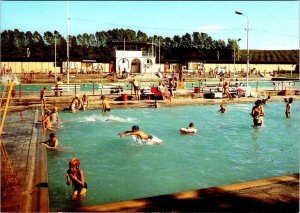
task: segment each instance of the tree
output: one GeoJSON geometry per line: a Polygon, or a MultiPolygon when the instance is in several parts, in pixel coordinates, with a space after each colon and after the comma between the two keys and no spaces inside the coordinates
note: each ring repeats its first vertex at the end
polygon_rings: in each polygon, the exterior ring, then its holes
{"type": "Polygon", "coordinates": [[[187,48],[192,48],[192,39],[190,34],[188,33],[187,33],[181,37],[181,40],[180,47],[187,48]]]}
{"type": "Polygon", "coordinates": [[[137,33],[136,40],[140,42],[147,42],[148,38],[147,34],[143,32],[141,32],[140,29],[137,33]]]}

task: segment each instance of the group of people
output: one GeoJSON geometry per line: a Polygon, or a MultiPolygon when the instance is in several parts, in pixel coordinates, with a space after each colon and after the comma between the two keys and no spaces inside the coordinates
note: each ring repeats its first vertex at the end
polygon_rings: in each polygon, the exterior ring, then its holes
{"type": "MultiPolygon", "coordinates": [[[[178,84],[177,78],[175,77],[170,77],[165,85],[163,81],[159,81],[159,84],[158,89],[161,93],[164,99],[171,100],[172,97],[174,97],[174,92],[177,88],[178,84]]],[[[138,82],[136,78],[134,78],[130,81],[129,81],[132,85],[134,92],[135,98],[136,100],[140,100],[140,90],[141,90],[138,82]]]]}
{"type": "Polygon", "coordinates": [[[87,96],[84,94],[81,99],[80,99],[78,95],[75,95],[75,96],[72,100],[68,108],[65,108],[65,111],[69,111],[73,113],[77,112],[75,111],[77,110],[86,111],[87,108],[88,110],[89,105],[89,101],[87,96]]]}
{"type": "Polygon", "coordinates": [[[53,131],[53,123],[56,124],[57,124],[61,121],[60,120],[58,112],[58,108],[56,106],[51,109],[53,110],[45,110],[41,111],[45,113],[42,114],[42,126],[43,130],[48,130],[46,129],[53,131]]]}
{"type": "MultiPolygon", "coordinates": [[[[256,101],[255,100],[255,105],[254,105],[250,114],[253,118],[253,124],[256,126],[261,126],[263,123],[263,116],[265,115],[263,105],[264,104],[270,99],[270,96],[268,96],[268,98],[261,100],[260,99],[256,101]]],[[[291,118],[291,114],[293,99],[291,96],[289,99],[284,99],[287,104],[286,105],[285,112],[286,118],[291,118]]]]}
{"type": "MultiPolygon", "coordinates": [[[[84,174],[82,170],[79,168],[80,164],[80,160],[76,158],[72,158],[69,162],[69,169],[67,170],[66,177],[66,184],[69,185],[72,183],[73,187],[73,192],[72,199],[76,199],[79,198],[84,195],[87,191],[87,185],[84,178],[84,174]]],[[[52,111],[48,110],[44,113],[44,115],[42,119],[42,122],[43,128],[53,131],[54,131],[52,123],[52,121],[56,120],[57,122],[60,121],[57,110],[57,107],[54,107],[52,111]]],[[[57,138],[57,136],[55,132],[51,132],[49,135],[49,139],[39,143],[44,145],[49,149],[57,149],[59,142],[57,138]]]]}
{"type": "MultiPolygon", "coordinates": [[[[68,186],[72,183],[74,189],[72,198],[75,199],[83,195],[87,192],[87,184],[85,180],[83,171],[79,167],[81,162],[76,158],[72,158],[69,162],[69,168],[66,174],[66,182],[68,186]]],[[[58,108],[54,106],[52,110],[46,110],[45,93],[47,91],[47,87],[44,87],[41,91],[41,107],[45,112],[42,118],[42,123],[43,129],[54,130],[52,123],[55,122],[59,122],[60,120],[58,113],[58,108]]],[[[256,126],[261,126],[263,123],[263,116],[265,115],[263,105],[270,99],[270,95],[267,98],[260,100],[255,101],[255,106],[253,106],[250,114],[253,118],[253,124],[256,126]]],[[[125,131],[118,134],[120,137],[127,136],[135,136],[139,139],[144,140],[152,140],[154,136],[141,131],[138,125],[133,125],[131,131],[125,131]]],[[[86,110],[89,105],[88,99],[86,95],[83,95],[82,100],[77,96],[74,97],[69,107],[70,111],[75,112],[76,109],[81,110],[86,110]]],[[[48,149],[55,149],[58,145],[58,141],[56,133],[50,133],[48,140],[40,143],[45,145],[48,149]]],[[[158,88],[161,93],[166,97],[172,96],[172,90],[170,88],[174,84],[170,81],[168,89],[160,80],[158,88]]],[[[102,101],[102,113],[106,113],[112,111],[109,103],[103,94],[100,98],[102,101]]],[[[187,128],[181,128],[180,131],[182,134],[197,133],[194,123],[190,123],[187,128]]],[[[285,113],[287,118],[291,118],[291,113],[293,98],[285,99],[286,103],[287,101],[285,113]]],[[[137,81],[134,78],[132,82],[135,91],[135,95],[139,97],[139,89],[137,81]]],[[[220,104],[219,112],[224,113],[227,111],[224,104],[220,104]]],[[[224,92],[228,91],[225,82],[224,87],[224,92]]]]}

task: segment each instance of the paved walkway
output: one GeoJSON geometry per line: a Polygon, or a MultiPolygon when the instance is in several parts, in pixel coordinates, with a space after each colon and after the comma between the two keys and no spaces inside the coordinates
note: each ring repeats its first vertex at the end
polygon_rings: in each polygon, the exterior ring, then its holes
{"type": "MultiPolygon", "coordinates": [[[[42,180],[47,182],[47,178],[44,173],[47,166],[40,161],[42,153],[46,157],[45,149],[39,149],[42,147],[37,145],[38,126],[37,115],[37,111],[33,110],[27,110],[20,112],[8,112],[5,122],[4,129],[5,134],[1,135],[1,212],[21,212],[44,211],[48,211],[48,198],[45,200],[41,192],[40,187],[37,183],[41,183],[42,180]],[[44,204],[40,205],[40,199],[41,195],[44,200],[44,204]],[[40,165],[44,167],[44,169],[39,169],[40,165]]],[[[49,189],[45,188],[41,190],[47,191],[49,189]]]]}

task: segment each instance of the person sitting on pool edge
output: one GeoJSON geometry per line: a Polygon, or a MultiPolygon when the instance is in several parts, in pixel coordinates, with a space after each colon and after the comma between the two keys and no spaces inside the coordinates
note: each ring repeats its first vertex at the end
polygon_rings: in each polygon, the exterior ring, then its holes
{"type": "Polygon", "coordinates": [[[120,137],[134,135],[138,137],[139,139],[144,140],[152,139],[154,137],[151,135],[149,135],[139,130],[139,126],[138,125],[134,125],[133,127],[132,125],[132,131],[128,131],[122,132],[118,134],[120,137]]]}
{"type": "Polygon", "coordinates": [[[54,149],[57,148],[58,144],[58,139],[56,137],[56,133],[50,133],[49,136],[50,137],[49,140],[43,142],[39,142],[44,145],[48,148],[50,149],[54,149]]]}
{"type": "Polygon", "coordinates": [[[77,197],[85,195],[85,194],[87,191],[87,184],[85,181],[84,175],[83,171],[79,169],[80,163],[79,159],[75,158],[71,158],[69,162],[69,169],[67,170],[66,181],[67,186],[68,185],[70,185],[71,181],[74,188],[72,199],[76,199],[77,197]]]}

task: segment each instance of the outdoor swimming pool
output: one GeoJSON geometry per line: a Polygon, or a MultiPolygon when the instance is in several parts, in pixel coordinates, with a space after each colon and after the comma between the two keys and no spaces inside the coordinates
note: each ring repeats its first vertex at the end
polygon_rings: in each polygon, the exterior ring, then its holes
{"type": "Polygon", "coordinates": [[[63,122],[59,127],[57,133],[63,151],[48,151],[48,172],[50,196],[50,211],[64,211],[71,205],[70,198],[72,187],[65,185],[65,177],[69,159],[77,156],[81,161],[81,168],[84,172],[86,181],[88,185],[88,191],[82,205],[86,206],[152,196],[228,184],[245,181],[294,173],[299,172],[299,100],[293,103],[292,119],[285,119],[285,102],[271,102],[265,105],[265,124],[261,127],[253,127],[250,112],[253,104],[235,104],[227,105],[227,112],[223,114],[219,113],[219,105],[203,106],[184,106],[168,108],[139,108],[113,109],[108,116],[103,116],[100,110],[94,110],[72,114],[59,112],[63,122]],[[142,130],[163,140],[163,144],[157,145],[139,144],[130,137],[119,138],[117,134],[122,131],[129,130],[133,124],[138,124],[142,130]],[[190,122],[194,122],[198,131],[196,135],[180,135],[179,128],[187,126],[190,122]]]}

